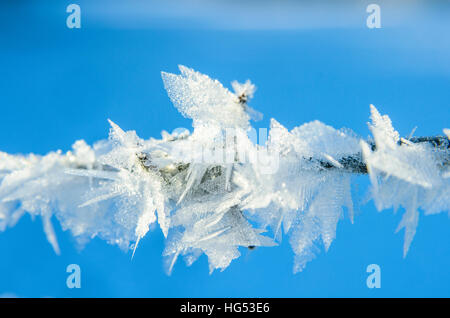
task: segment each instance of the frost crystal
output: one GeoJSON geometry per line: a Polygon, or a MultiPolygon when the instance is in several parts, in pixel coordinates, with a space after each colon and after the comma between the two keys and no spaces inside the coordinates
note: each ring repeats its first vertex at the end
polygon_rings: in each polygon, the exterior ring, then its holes
{"type": "Polygon", "coordinates": [[[404,256],[406,256],[416,231],[419,217],[419,208],[427,214],[432,214],[450,210],[450,180],[444,177],[449,169],[442,165],[443,160],[448,160],[448,150],[446,158],[442,158],[442,153],[438,152],[429,144],[420,144],[399,138],[399,134],[393,128],[390,119],[386,116],[381,116],[375,107],[371,105],[372,125],[369,125],[375,140],[376,149],[372,151],[365,141],[361,141],[362,152],[369,171],[372,184],[372,195],[379,211],[392,207],[396,210],[401,206],[406,210],[397,230],[405,228],[404,256]]]}
{"type": "Polygon", "coordinates": [[[232,260],[240,256],[240,247],[276,246],[286,234],[295,254],[294,272],[301,271],[322,246],[327,251],[336,236],[337,224],[346,211],[353,222],[353,205],[351,195],[351,175],[369,173],[372,184],[371,194],[379,210],[402,207],[406,210],[398,229],[405,229],[405,256],[415,233],[420,209],[426,214],[450,211],[449,137],[400,138],[387,116],[383,116],[371,105],[373,142],[363,141],[348,129],[337,130],[318,121],[304,124],[289,131],[273,118],[267,138],[258,144],[255,131],[250,124],[250,120],[258,120],[263,116],[248,106],[256,87],[249,81],[244,83],[232,82],[233,93],[217,81],[184,66],[180,66],[181,75],[162,73],[163,82],[170,98],[181,114],[193,120],[193,131],[162,132],[162,139],[141,139],[132,131],[125,131],[111,121],[110,139],[99,141],[92,148],[83,141],[77,141],[68,153],[52,152],[45,156],[0,154],[0,231],[14,225],[24,213],[42,216],[46,237],[58,254],[59,248],[51,221],[54,215],[64,230],[69,230],[81,246],[96,236],[135,254],[139,242],[156,223],[167,239],[164,256],[167,272],[171,272],[180,255],[190,266],[202,253],[208,256],[210,271],[227,268],[232,260]]]}

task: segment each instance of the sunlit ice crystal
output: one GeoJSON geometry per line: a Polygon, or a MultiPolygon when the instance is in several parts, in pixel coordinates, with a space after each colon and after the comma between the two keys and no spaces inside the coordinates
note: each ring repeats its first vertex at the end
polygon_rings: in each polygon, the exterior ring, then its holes
{"type": "Polygon", "coordinates": [[[362,152],[369,171],[372,187],[372,196],[379,211],[392,207],[395,210],[402,206],[405,210],[397,231],[404,228],[405,232],[404,251],[405,257],[416,232],[419,218],[419,209],[423,210],[427,214],[431,214],[449,210],[450,183],[444,178],[445,170],[440,166],[435,150],[428,144],[415,144],[399,138],[399,134],[394,129],[388,116],[382,116],[375,107],[371,104],[371,116],[372,122],[369,127],[374,137],[376,147],[374,151],[366,142],[361,141],[362,152]]]}
{"type": "Polygon", "coordinates": [[[249,209],[253,217],[265,226],[269,226],[275,234],[276,239],[281,240],[282,229],[290,238],[290,242],[296,255],[294,270],[296,272],[303,269],[307,261],[313,258],[320,242],[327,251],[335,237],[338,220],[343,217],[344,206],[352,216],[353,206],[350,193],[350,174],[342,171],[319,169],[324,161],[339,166],[337,159],[341,157],[343,153],[357,153],[359,148],[358,139],[349,131],[337,130],[318,121],[311,122],[295,128],[290,132],[279,123],[272,119],[268,147],[280,154],[279,168],[272,174],[263,175],[253,172],[244,174],[249,178],[244,182],[242,178],[238,182],[250,188],[249,194],[242,202],[243,209],[249,209]]]}
{"type": "MultiPolygon", "coordinates": [[[[169,96],[175,106],[183,116],[193,119],[193,124],[194,128],[200,125],[216,125],[225,128],[236,127],[247,128],[249,117],[239,99],[239,95],[234,94],[227,89],[218,81],[184,66],[180,65],[179,67],[181,74],[179,75],[163,72],[162,73],[163,82],[169,96]]],[[[247,93],[245,102],[253,96],[254,86],[249,83],[242,85],[235,83],[234,85],[238,94],[247,93]]]]}
{"type": "Polygon", "coordinates": [[[74,200],[79,193],[86,191],[87,185],[85,181],[64,173],[66,167],[90,169],[95,165],[95,153],[84,141],[77,141],[73,146],[73,150],[64,154],[60,151],[50,153],[44,156],[31,155],[27,156],[12,156],[1,153],[1,169],[3,173],[0,186],[0,210],[2,211],[1,226],[3,230],[9,225],[13,226],[26,211],[33,216],[42,216],[44,230],[48,239],[56,253],[60,252],[57,240],[51,222],[52,214],[59,213],[72,209],[76,206],[74,200]]]}
{"type": "Polygon", "coordinates": [[[441,145],[401,138],[388,117],[380,115],[373,105],[370,126],[374,141],[363,141],[348,129],[336,129],[318,121],[309,122],[290,130],[272,118],[267,141],[259,142],[250,120],[259,120],[263,116],[248,105],[257,88],[250,82],[231,82],[232,90],[227,89],[218,81],[184,66],[180,66],[180,75],[162,72],[162,78],[169,97],[183,116],[192,119],[193,131],[183,130],[170,133],[163,131],[160,138],[142,139],[133,130],[125,131],[112,121],[109,138],[89,146],[83,141],[76,142],[68,153],[52,152],[45,156],[0,154],[0,231],[14,225],[25,213],[42,217],[46,236],[57,253],[59,249],[51,220],[57,218],[64,230],[70,231],[81,247],[96,236],[118,246],[134,256],[141,240],[157,226],[167,239],[163,255],[166,271],[171,272],[181,255],[189,266],[203,254],[207,255],[210,272],[227,268],[233,260],[239,257],[243,248],[276,246],[286,235],[295,255],[294,272],[301,271],[320,249],[328,250],[336,238],[337,225],[347,212],[353,222],[353,201],[351,195],[353,175],[369,173],[372,185],[371,194],[379,210],[403,207],[406,211],[398,229],[405,228],[405,255],[414,236],[421,210],[425,215],[449,211],[450,186],[447,138],[436,139],[441,145]]]}

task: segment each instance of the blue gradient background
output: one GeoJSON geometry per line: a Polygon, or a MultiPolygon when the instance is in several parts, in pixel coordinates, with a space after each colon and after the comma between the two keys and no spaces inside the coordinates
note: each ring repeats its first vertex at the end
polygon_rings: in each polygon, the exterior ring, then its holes
{"type": "MultiPolygon", "coordinates": [[[[349,127],[362,137],[368,137],[369,104],[374,103],[382,113],[390,115],[396,129],[404,136],[417,126],[416,135],[442,135],[442,128],[450,128],[450,26],[448,1],[416,2],[416,8],[402,3],[394,8],[382,9],[382,29],[370,30],[365,25],[367,1],[342,1],[343,5],[331,7],[327,1],[310,9],[307,2],[288,1],[281,5],[268,1],[263,5],[253,1],[244,2],[250,18],[231,20],[235,7],[223,11],[224,1],[215,1],[203,11],[188,10],[177,1],[143,3],[131,0],[136,7],[130,11],[109,8],[106,1],[76,1],[82,7],[82,29],[72,30],[65,26],[67,1],[3,1],[0,6],[0,150],[11,153],[45,153],[55,149],[68,150],[75,140],[84,139],[89,143],[106,138],[109,128],[106,118],[110,118],[123,128],[136,130],[140,137],[160,136],[160,131],[190,126],[190,121],[179,115],[168,99],[161,82],[160,71],[177,72],[177,64],[187,65],[218,79],[227,86],[230,81],[251,79],[259,88],[251,105],[266,116],[256,127],[268,127],[271,116],[290,129],[305,122],[317,119],[336,128],[349,127]],[[269,6],[263,13],[250,9],[269,6]],[[279,18],[271,24],[271,11],[279,18]],[[140,19],[132,18],[139,11],[140,19]]],[[[351,224],[347,217],[339,222],[336,239],[327,253],[322,251],[300,274],[292,274],[293,254],[286,238],[277,248],[242,249],[242,256],[223,272],[208,273],[207,258],[203,256],[189,268],[179,260],[171,277],[164,275],[162,264],[163,237],[159,230],[152,231],[141,242],[134,258],[96,238],[79,252],[73,238],[54,221],[62,255],[55,255],[42,230],[42,220],[24,216],[17,225],[0,234],[0,294],[11,294],[21,297],[450,297],[450,221],[447,213],[420,218],[418,230],[406,259],[402,258],[403,232],[393,234],[402,216],[389,210],[378,213],[372,202],[365,203],[368,181],[366,177],[357,177],[354,181],[355,224],[351,224]],[[66,266],[73,263],[80,264],[82,272],[82,289],[66,288],[66,266]],[[382,289],[368,289],[366,267],[373,263],[379,264],[382,272],[382,289]]]]}

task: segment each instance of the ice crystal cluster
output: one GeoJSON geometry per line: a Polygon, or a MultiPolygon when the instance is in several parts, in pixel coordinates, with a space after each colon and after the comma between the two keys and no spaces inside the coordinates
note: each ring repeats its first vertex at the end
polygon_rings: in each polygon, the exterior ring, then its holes
{"type": "Polygon", "coordinates": [[[91,146],[79,140],[68,153],[52,152],[44,156],[0,154],[0,232],[13,225],[26,213],[43,218],[44,232],[56,253],[60,252],[51,219],[57,219],[64,230],[69,230],[81,246],[94,237],[99,237],[134,254],[140,240],[157,224],[166,238],[164,258],[168,273],[181,256],[189,266],[204,253],[208,258],[210,271],[227,268],[232,260],[240,256],[241,248],[276,245],[287,235],[295,255],[294,272],[300,271],[322,246],[327,251],[335,237],[337,224],[346,212],[353,221],[353,206],[351,194],[351,179],[354,174],[369,173],[371,182],[371,196],[379,210],[391,208],[405,210],[399,229],[404,228],[405,238],[404,254],[406,254],[416,231],[420,211],[425,214],[448,212],[450,208],[450,181],[448,137],[441,137],[439,145],[400,138],[387,116],[382,116],[372,105],[370,129],[374,139],[366,142],[347,129],[338,130],[317,121],[304,124],[290,131],[273,119],[265,142],[256,143],[256,132],[249,122],[262,116],[247,105],[255,90],[253,83],[232,83],[233,93],[217,81],[184,66],[180,66],[181,75],[162,73],[163,82],[170,98],[182,115],[193,120],[193,131],[177,131],[171,134],[163,131],[161,139],[142,139],[133,131],[125,131],[111,121],[110,137],[91,146]]]}

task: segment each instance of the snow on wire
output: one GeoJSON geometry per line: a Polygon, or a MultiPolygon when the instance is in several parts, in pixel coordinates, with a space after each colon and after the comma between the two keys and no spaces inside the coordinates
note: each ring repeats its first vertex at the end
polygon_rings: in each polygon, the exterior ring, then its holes
{"type": "Polygon", "coordinates": [[[374,140],[364,141],[347,129],[337,130],[318,121],[304,124],[289,131],[272,118],[267,141],[258,145],[250,120],[260,118],[261,114],[247,106],[255,90],[254,84],[232,82],[234,93],[225,88],[217,81],[184,66],[180,66],[181,76],[162,72],[163,82],[170,98],[181,114],[193,120],[193,132],[186,131],[170,133],[163,131],[161,139],[141,139],[132,131],[124,131],[112,121],[109,138],[90,146],[83,141],[77,141],[70,152],[52,152],[44,156],[0,154],[0,232],[13,225],[26,213],[42,217],[45,233],[56,254],[60,252],[51,220],[55,216],[64,230],[69,230],[81,246],[94,237],[99,237],[134,254],[139,242],[149,231],[151,225],[157,223],[166,238],[166,246],[163,254],[167,272],[171,272],[177,259],[182,256],[189,266],[204,253],[208,258],[210,271],[227,268],[231,261],[240,256],[239,247],[274,246],[287,235],[295,255],[294,272],[301,271],[307,262],[313,258],[321,245],[327,250],[335,238],[337,224],[346,210],[353,223],[353,206],[351,194],[351,181],[354,174],[369,174],[371,182],[370,194],[378,210],[402,207],[405,211],[398,230],[405,228],[404,256],[408,250],[418,225],[419,210],[426,215],[450,211],[450,172],[449,129],[443,129],[447,136],[403,138],[395,131],[388,116],[382,116],[372,105],[370,129],[374,140]]]}

